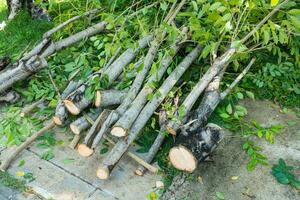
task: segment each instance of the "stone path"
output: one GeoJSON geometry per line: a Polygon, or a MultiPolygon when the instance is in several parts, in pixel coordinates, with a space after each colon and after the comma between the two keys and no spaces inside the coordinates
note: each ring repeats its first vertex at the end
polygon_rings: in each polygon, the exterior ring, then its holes
{"type": "MultiPolygon", "coordinates": [[[[134,175],[137,164],[125,155],[123,159],[113,172],[109,180],[105,181],[99,180],[96,176],[97,165],[101,160],[105,154],[101,156],[99,152],[89,158],[84,158],[78,155],[77,152],[66,146],[72,135],[65,133],[59,133],[59,129],[56,132],[56,139],[66,141],[65,145],[57,145],[54,149],[54,158],[48,161],[39,159],[43,152],[44,151],[34,145],[24,151],[18,159],[14,161],[8,172],[14,175],[19,171],[29,172],[33,173],[35,180],[28,184],[36,193],[46,199],[65,200],[121,200],[146,199],[147,194],[152,191],[156,181],[161,179],[159,176],[148,173],[145,176],[141,177],[134,175]],[[17,167],[21,160],[25,160],[25,165],[21,167],[17,167]]],[[[6,149],[1,152],[0,159],[2,159],[6,156],[9,155],[12,149],[6,149]]]]}

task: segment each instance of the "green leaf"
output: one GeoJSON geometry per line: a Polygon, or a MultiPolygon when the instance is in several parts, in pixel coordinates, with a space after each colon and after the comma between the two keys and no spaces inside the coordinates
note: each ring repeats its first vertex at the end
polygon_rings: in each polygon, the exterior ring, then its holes
{"type": "Polygon", "coordinates": [[[18,165],[18,167],[20,167],[24,166],[25,162],[25,160],[21,160],[18,165]]]}
{"type": "Polygon", "coordinates": [[[63,160],[64,165],[65,164],[69,164],[75,162],[75,159],[71,158],[67,158],[63,160]]]}
{"type": "Polygon", "coordinates": [[[242,99],[244,98],[244,95],[240,92],[239,92],[236,94],[237,98],[242,99]]]}
{"type": "Polygon", "coordinates": [[[255,98],[254,93],[250,92],[251,91],[246,91],[246,95],[250,98],[254,100],[255,98]]]}
{"type": "Polygon", "coordinates": [[[209,9],[210,10],[212,11],[218,9],[222,4],[220,2],[216,2],[212,4],[209,9]]]}
{"type": "Polygon", "coordinates": [[[233,111],[232,108],[231,104],[228,104],[226,108],[226,110],[228,114],[232,114],[233,111]]]}
{"type": "Polygon", "coordinates": [[[41,155],[41,159],[47,160],[48,161],[54,158],[54,154],[51,150],[49,151],[48,151],[44,153],[41,155]]]}
{"type": "Polygon", "coordinates": [[[106,147],[105,147],[100,150],[100,154],[104,154],[108,152],[109,149],[106,147]]]}
{"type": "Polygon", "coordinates": [[[216,193],[215,193],[217,198],[220,200],[225,200],[225,198],[223,194],[223,193],[217,191],[216,193]]]}
{"type": "Polygon", "coordinates": [[[279,0],[271,0],[271,6],[276,6],[278,4],[279,0]]]}
{"type": "Polygon", "coordinates": [[[231,116],[226,113],[221,113],[220,116],[221,117],[225,119],[226,119],[230,117],[231,116]]]}

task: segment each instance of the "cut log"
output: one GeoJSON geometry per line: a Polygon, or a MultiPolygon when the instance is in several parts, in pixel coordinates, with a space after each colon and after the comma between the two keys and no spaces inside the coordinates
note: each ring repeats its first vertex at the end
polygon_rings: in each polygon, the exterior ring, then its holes
{"type": "Polygon", "coordinates": [[[53,116],[53,121],[58,125],[62,125],[64,123],[68,116],[68,113],[66,108],[63,102],[63,100],[77,88],[80,83],[81,85],[80,81],[70,81],[68,85],[61,95],[61,99],[60,99],[56,108],[54,118],[53,116]]]}
{"type": "MultiPolygon", "coordinates": [[[[93,74],[89,79],[93,79],[97,77],[104,78],[108,80],[108,84],[111,85],[117,78],[122,72],[125,67],[132,62],[138,53],[143,49],[147,47],[150,41],[152,41],[153,37],[151,36],[146,36],[138,41],[138,45],[137,49],[129,48],[124,52],[109,66],[106,68],[108,69],[103,72],[98,72],[93,74]]],[[[92,100],[87,99],[84,95],[85,91],[88,87],[88,83],[86,83],[81,86],[71,95],[68,98],[69,101],[72,101],[73,104],[78,104],[78,108],[77,110],[74,106],[73,108],[75,114],[81,111],[87,107],[91,104],[92,104],[92,100]]],[[[96,101],[97,105],[100,103],[96,101]]],[[[99,98],[96,100],[99,101],[99,98]]]]}
{"type": "MultiPolygon", "coordinates": [[[[134,106],[137,102],[133,102],[139,92],[144,80],[146,76],[146,73],[138,73],[126,97],[120,106],[114,111],[113,111],[104,123],[96,137],[93,143],[92,148],[94,149],[99,144],[102,137],[105,133],[109,131],[110,128],[126,111],[132,102],[134,106]]],[[[166,55],[161,62],[158,73],[149,77],[149,83],[154,80],[159,81],[172,61],[174,55],[176,55],[179,50],[181,46],[180,44],[184,39],[180,39],[182,38],[176,40],[174,44],[172,44],[170,48],[171,52],[175,53],[171,55],[166,55]]],[[[185,38],[185,34],[187,33],[187,29],[183,27],[183,38],[185,38]]],[[[150,86],[149,89],[151,89],[150,86]]],[[[147,95],[142,95],[145,96],[147,95]]]]}
{"type": "MultiPolygon", "coordinates": [[[[194,130],[204,126],[207,123],[208,119],[215,109],[220,102],[226,98],[226,97],[230,92],[239,82],[245,75],[249,70],[254,63],[256,59],[254,58],[253,58],[246,67],[232,83],[224,92],[220,93],[219,87],[221,79],[222,79],[222,75],[218,76],[216,76],[206,89],[206,91],[204,95],[200,104],[196,110],[195,115],[191,118],[195,119],[191,124],[187,123],[189,124],[184,125],[184,129],[194,130]]],[[[178,123],[177,125],[174,124],[172,128],[177,127],[178,127],[178,123]]]]}
{"type": "Polygon", "coordinates": [[[84,157],[88,157],[92,155],[94,151],[94,150],[90,148],[94,138],[102,125],[110,113],[112,111],[106,110],[104,110],[98,117],[91,128],[90,129],[88,133],[84,139],[83,143],[78,145],[78,150],[77,150],[80,155],[84,157]]]}
{"type": "Polygon", "coordinates": [[[42,135],[47,131],[55,127],[55,123],[51,121],[51,122],[47,123],[49,124],[47,125],[37,132],[33,134],[33,135],[26,139],[26,141],[16,148],[16,149],[7,159],[3,161],[0,167],[1,172],[2,171],[6,171],[9,166],[14,159],[15,159],[18,154],[33,143],[38,137],[42,135]]]}
{"type": "MultiPolygon", "coordinates": [[[[114,147],[110,153],[106,156],[101,165],[98,169],[101,172],[110,174],[110,172],[114,167],[116,163],[117,163],[128,148],[137,137],[139,133],[145,125],[160,104],[183,74],[189,67],[192,63],[199,55],[201,51],[200,45],[192,50],[183,60],[167,78],[154,96],[152,100],[148,102],[140,114],[130,130],[128,137],[119,141],[114,147]]],[[[102,178],[102,176],[98,178],[102,178]]]]}
{"type": "MultiPolygon", "coordinates": [[[[147,100],[148,95],[152,93],[153,92],[153,88],[151,88],[149,84],[148,86],[144,87],[137,97],[133,102],[132,105],[126,112],[118,121],[114,126],[111,132],[112,135],[119,136],[126,136],[128,131],[131,126],[131,125],[137,117],[140,112],[147,100]]],[[[198,45],[182,62],[172,73],[168,78],[174,76],[173,74],[178,72],[179,77],[181,76],[180,72],[184,73],[188,66],[189,67],[196,57],[197,53],[201,51],[201,49],[198,45]],[[190,58],[192,60],[186,61],[188,60],[185,60],[190,58]]],[[[172,80],[174,79],[170,79],[170,81],[174,81],[169,83],[170,85],[174,85],[178,79],[172,80]]],[[[159,92],[157,95],[160,96],[159,92]]]]}
{"type": "MultiPolygon", "coordinates": [[[[228,88],[224,93],[220,94],[219,87],[223,72],[218,75],[214,79],[208,86],[205,93],[203,98],[193,117],[194,119],[196,119],[184,126],[183,131],[176,139],[176,143],[174,147],[170,150],[169,155],[170,161],[175,168],[188,172],[193,172],[196,168],[198,162],[203,160],[207,157],[209,153],[213,151],[221,140],[223,136],[222,135],[221,128],[213,124],[208,124],[206,127],[202,128],[207,122],[207,120],[221,100],[222,100],[228,95],[230,91],[242,78],[248,71],[253,64],[256,59],[252,59],[245,69],[243,71],[228,88]]],[[[173,123],[171,128],[175,131],[179,128],[178,124],[173,123]]]]}
{"type": "Polygon", "coordinates": [[[88,119],[86,118],[91,118],[91,120],[95,121],[100,114],[101,114],[102,110],[102,108],[98,108],[96,109],[92,109],[87,115],[87,116],[84,115],[76,120],[70,124],[70,128],[73,133],[75,134],[79,134],[83,131],[87,129],[92,126],[88,119]]]}
{"type": "Polygon", "coordinates": [[[43,98],[41,98],[41,99],[31,104],[24,107],[21,111],[20,116],[23,117],[30,113],[38,106],[43,103],[44,103],[45,99],[43,98]]]}
{"type": "Polygon", "coordinates": [[[96,94],[95,106],[98,107],[106,107],[112,105],[118,105],[122,103],[127,94],[128,93],[124,91],[114,90],[105,90],[103,91],[97,91],[96,94]]]}
{"type": "Polygon", "coordinates": [[[169,158],[171,163],[176,169],[184,171],[191,173],[195,170],[199,161],[203,161],[217,146],[224,136],[221,127],[214,124],[209,124],[203,128],[197,129],[193,131],[189,131],[187,135],[181,133],[176,139],[176,143],[175,147],[171,148],[169,154],[169,158]]]}
{"type": "Polygon", "coordinates": [[[20,97],[20,96],[17,92],[13,91],[10,91],[2,95],[0,93],[0,102],[14,103],[18,101],[20,97]]]}

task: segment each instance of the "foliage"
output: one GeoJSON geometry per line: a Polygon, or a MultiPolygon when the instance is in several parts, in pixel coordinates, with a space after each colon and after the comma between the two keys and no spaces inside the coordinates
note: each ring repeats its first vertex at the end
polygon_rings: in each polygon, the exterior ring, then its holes
{"type": "Polygon", "coordinates": [[[13,145],[17,145],[21,143],[28,137],[36,130],[41,127],[40,120],[37,119],[33,117],[26,117],[28,116],[22,117],[20,115],[20,108],[16,107],[9,107],[6,111],[6,117],[0,119],[0,137],[2,138],[4,145],[8,145],[9,146],[13,145]]]}
{"type": "Polygon", "coordinates": [[[250,159],[249,163],[247,165],[247,169],[250,171],[254,170],[257,165],[257,164],[268,165],[267,162],[267,157],[265,155],[261,154],[262,148],[258,147],[260,146],[255,145],[253,141],[248,141],[243,144],[243,148],[246,152],[249,155],[250,159]]]}
{"type": "Polygon", "coordinates": [[[286,185],[290,185],[295,188],[298,189],[300,189],[300,181],[293,172],[296,168],[297,167],[287,165],[284,160],[280,158],[277,165],[276,163],[272,168],[272,174],[276,179],[279,183],[286,185]]]}

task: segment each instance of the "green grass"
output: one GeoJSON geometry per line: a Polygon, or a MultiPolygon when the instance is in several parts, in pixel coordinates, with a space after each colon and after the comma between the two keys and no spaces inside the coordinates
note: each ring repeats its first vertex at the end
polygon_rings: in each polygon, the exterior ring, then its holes
{"type": "Polygon", "coordinates": [[[6,5],[5,0],[0,0],[0,23],[5,20],[7,24],[4,30],[0,31],[0,57],[4,56],[8,56],[15,60],[19,57],[22,52],[27,51],[37,43],[41,38],[44,32],[45,32],[52,27],[52,23],[44,21],[38,20],[33,20],[27,11],[23,11],[18,14],[15,19],[9,22],[7,20],[7,9],[6,5]]]}

